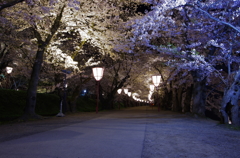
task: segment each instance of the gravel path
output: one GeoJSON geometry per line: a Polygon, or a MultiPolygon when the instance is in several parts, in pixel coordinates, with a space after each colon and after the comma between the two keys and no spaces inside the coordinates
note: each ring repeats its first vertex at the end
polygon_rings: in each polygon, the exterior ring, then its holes
{"type": "Polygon", "coordinates": [[[230,129],[223,125],[219,125],[217,121],[209,120],[211,119],[196,118],[190,117],[182,114],[178,114],[170,112],[165,112],[157,114],[148,116],[155,118],[149,120],[146,127],[146,131],[143,151],[142,158],[240,158],[240,131],[230,129]]]}
{"type": "Polygon", "coordinates": [[[240,158],[240,131],[236,131],[228,128],[222,125],[218,125],[218,123],[209,119],[197,118],[182,114],[164,111],[158,112],[156,108],[142,107],[135,107],[119,111],[113,111],[94,113],[79,113],[68,115],[64,117],[52,117],[41,120],[8,124],[0,125],[0,142],[11,140],[38,133],[85,121],[99,117],[115,113],[124,113],[124,117],[144,120],[146,124],[145,135],[142,152],[142,158],[181,158],[185,157],[194,158],[240,158]]]}

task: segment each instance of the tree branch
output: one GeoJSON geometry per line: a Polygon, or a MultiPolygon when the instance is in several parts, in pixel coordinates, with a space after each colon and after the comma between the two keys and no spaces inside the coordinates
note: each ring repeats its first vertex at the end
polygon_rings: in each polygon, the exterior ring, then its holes
{"type": "Polygon", "coordinates": [[[48,44],[51,40],[52,38],[59,28],[63,13],[65,6],[65,4],[61,9],[60,13],[58,14],[55,20],[53,25],[52,26],[50,30],[51,32],[52,33],[48,35],[45,42],[46,43],[48,44]]]}
{"type": "Polygon", "coordinates": [[[15,5],[24,1],[26,0],[13,0],[13,1],[6,3],[2,2],[2,4],[0,4],[0,12],[4,9],[15,5]]]}
{"type": "Polygon", "coordinates": [[[209,18],[214,20],[218,22],[226,25],[230,27],[239,33],[240,33],[240,29],[239,29],[231,24],[227,22],[223,21],[220,20],[212,16],[211,14],[204,10],[195,6],[190,4],[186,4],[185,6],[189,6],[194,8],[202,12],[209,17],[209,18]]]}

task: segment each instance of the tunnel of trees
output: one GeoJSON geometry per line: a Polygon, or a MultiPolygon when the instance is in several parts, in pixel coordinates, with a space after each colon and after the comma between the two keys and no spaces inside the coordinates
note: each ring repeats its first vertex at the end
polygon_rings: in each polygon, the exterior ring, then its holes
{"type": "Polygon", "coordinates": [[[5,88],[9,84],[6,79],[6,67],[13,67],[11,75],[15,82],[12,89],[27,90],[27,102],[24,114],[24,118],[35,117],[36,92],[50,93],[63,86],[63,81],[66,76],[70,96],[69,105],[73,112],[75,102],[80,93],[84,89],[95,92],[96,83],[92,75],[92,67],[100,66],[105,68],[103,78],[100,83],[100,100],[104,108],[112,108],[112,104],[121,99],[117,92],[118,89],[128,88],[134,98],[138,98],[142,100],[148,100],[149,87],[152,83],[151,75],[161,75],[161,83],[149,99],[160,105],[160,109],[182,112],[190,112],[198,115],[207,116],[217,119],[222,119],[225,124],[230,122],[235,125],[240,125],[239,97],[240,93],[240,62],[239,58],[240,48],[240,1],[236,0],[113,0],[101,0],[97,1],[87,0],[1,0],[0,5],[0,66],[1,88],[5,88]],[[63,70],[71,73],[64,75],[63,70]]]}

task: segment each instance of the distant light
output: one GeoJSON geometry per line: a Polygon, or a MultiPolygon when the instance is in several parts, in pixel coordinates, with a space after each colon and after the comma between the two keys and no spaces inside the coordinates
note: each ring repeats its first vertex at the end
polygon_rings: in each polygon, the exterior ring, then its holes
{"type": "Polygon", "coordinates": [[[12,71],[14,69],[11,67],[6,67],[6,71],[9,75],[12,71]]]}
{"type": "Polygon", "coordinates": [[[124,89],[124,93],[127,94],[128,94],[128,89],[124,89]]]}
{"type": "Polygon", "coordinates": [[[152,79],[153,83],[156,87],[159,86],[159,85],[161,81],[161,76],[152,76],[152,79]]]}
{"type": "Polygon", "coordinates": [[[119,89],[117,90],[118,94],[121,94],[122,90],[123,89],[119,89]]]}

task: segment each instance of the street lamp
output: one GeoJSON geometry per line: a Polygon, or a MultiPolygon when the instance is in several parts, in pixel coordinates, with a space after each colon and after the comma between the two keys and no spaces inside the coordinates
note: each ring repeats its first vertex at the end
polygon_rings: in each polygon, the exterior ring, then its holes
{"type": "Polygon", "coordinates": [[[67,76],[67,74],[70,74],[71,72],[72,71],[65,70],[61,70],[64,74],[63,88],[64,90],[63,97],[62,95],[60,106],[60,112],[55,116],[61,117],[65,116],[63,113],[63,106],[66,111],[67,102],[66,95],[66,90],[68,85],[66,80],[67,76]]]}
{"type": "Polygon", "coordinates": [[[154,85],[150,85],[150,91],[153,92],[154,90],[154,85]]]}
{"type": "Polygon", "coordinates": [[[124,93],[127,94],[128,94],[128,89],[124,89],[124,93]]]}
{"type": "MultiPolygon", "coordinates": [[[[117,90],[118,94],[121,94],[122,90],[123,89],[119,89],[117,90]]],[[[118,108],[120,111],[120,103],[118,103],[118,108]]]]}
{"type": "Polygon", "coordinates": [[[96,109],[96,113],[98,113],[98,107],[99,93],[99,82],[102,78],[103,76],[104,68],[100,67],[94,67],[96,68],[92,68],[93,75],[97,83],[97,94],[96,109]]]}
{"type": "MultiPolygon", "coordinates": [[[[159,76],[152,76],[152,79],[153,83],[156,88],[158,87],[161,81],[161,76],[157,75],[159,76]]],[[[158,105],[158,111],[160,111],[160,104],[159,106],[160,102],[158,105]]]]}
{"type": "Polygon", "coordinates": [[[122,90],[123,89],[119,89],[117,90],[118,94],[121,94],[122,90]]]}
{"type": "Polygon", "coordinates": [[[9,74],[12,72],[13,68],[11,67],[6,67],[6,71],[8,75],[9,74]]]}
{"type": "MultiPolygon", "coordinates": [[[[128,100],[128,105],[131,106],[131,103],[130,105],[131,101],[129,97],[128,100]]],[[[126,94],[130,97],[131,96],[131,92],[129,92],[126,94]]]]}
{"type": "MultiPolygon", "coordinates": [[[[11,80],[11,74],[13,69],[12,67],[6,67],[6,72],[7,72],[7,74],[9,74],[11,80]]],[[[14,83],[15,88],[14,89],[18,88],[16,87],[16,84],[14,78],[12,78],[14,83]]],[[[10,85],[11,86],[11,85],[10,85]]],[[[11,88],[11,87],[10,88],[11,88]]]]}
{"type": "Polygon", "coordinates": [[[126,108],[128,105],[128,100],[126,96],[127,94],[128,96],[128,90],[129,89],[125,88],[123,90],[125,94],[124,96],[125,106],[126,108]]]}
{"type": "Polygon", "coordinates": [[[152,76],[152,80],[155,87],[159,86],[159,85],[161,81],[161,76],[152,76]]]}

